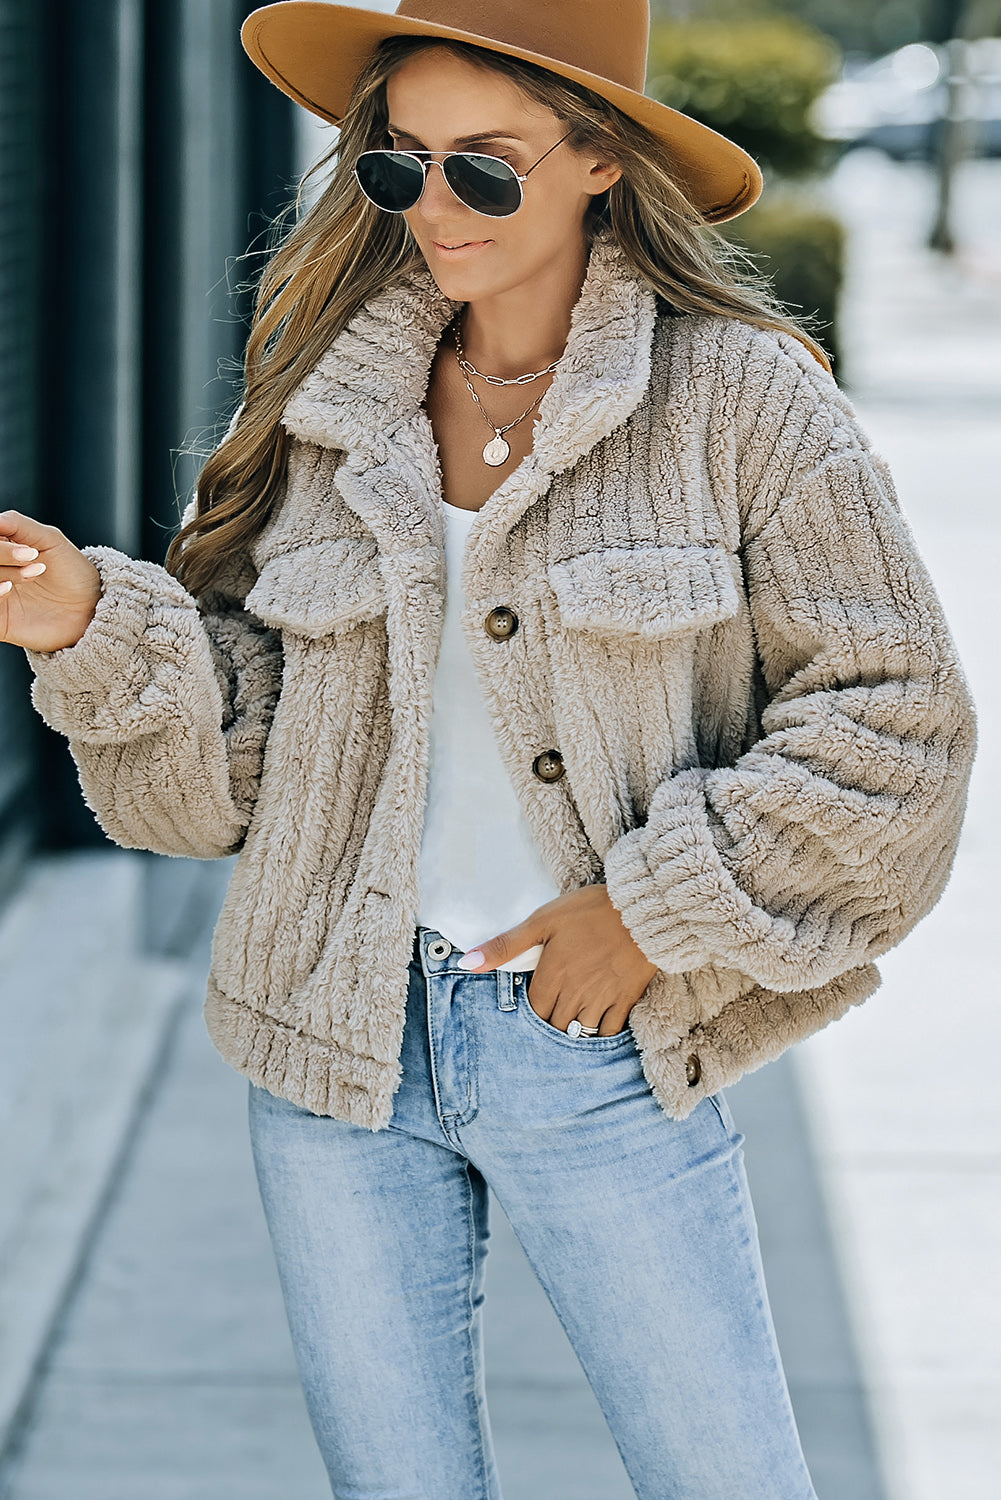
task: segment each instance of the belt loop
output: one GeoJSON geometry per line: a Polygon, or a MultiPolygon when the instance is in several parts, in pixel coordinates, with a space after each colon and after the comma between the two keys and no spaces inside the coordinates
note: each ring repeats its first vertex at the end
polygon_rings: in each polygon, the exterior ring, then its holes
{"type": "Polygon", "coordinates": [[[510,971],[499,969],[495,971],[498,1007],[502,1011],[512,1011],[517,1009],[517,1002],[514,992],[515,975],[510,971]]]}

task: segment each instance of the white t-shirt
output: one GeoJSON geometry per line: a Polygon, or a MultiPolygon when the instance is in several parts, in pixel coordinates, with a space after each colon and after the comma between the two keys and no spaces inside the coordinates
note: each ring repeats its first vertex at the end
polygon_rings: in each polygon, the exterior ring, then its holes
{"type": "MultiPolygon", "coordinates": [[[[440,654],[436,670],[430,737],[429,785],[419,865],[420,890],[419,925],[436,930],[464,952],[512,927],[561,892],[542,860],[502,760],[461,625],[463,602],[461,572],[467,539],[477,513],[445,503],[446,603],[440,654]]],[[[499,967],[520,971],[533,970],[543,949],[538,945],[499,967]]]]}

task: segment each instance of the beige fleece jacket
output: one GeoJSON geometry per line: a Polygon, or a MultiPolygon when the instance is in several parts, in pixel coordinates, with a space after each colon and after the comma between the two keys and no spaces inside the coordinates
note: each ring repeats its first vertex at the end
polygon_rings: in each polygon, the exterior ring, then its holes
{"type": "MultiPolygon", "coordinates": [[[[561,368],[542,403],[532,452],[478,513],[466,551],[464,626],[505,763],[543,856],[563,892],[600,880],[657,974],[629,1017],[648,1082],[672,1118],[861,1003],[880,982],[873,960],[901,939],[942,893],[959,834],[975,737],[972,704],[941,609],[897,502],[890,477],[843,394],[797,341],[721,317],[672,316],[606,236],[595,244],[561,368]],[[518,614],[519,630],[496,641],[483,622],[501,604],[518,614]],[[567,774],[543,782],[532,764],[558,748],[567,774]]],[[[438,454],[423,403],[434,348],[455,310],[424,269],[368,302],[293,396],[283,420],[293,438],[284,502],[264,535],[209,596],[197,601],[158,565],[89,547],[105,586],[93,623],[73,648],[30,656],[36,708],[70,740],[86,798],[111,838],[124,845],[205,858],[240,851],[215,935],[205,1021],[223,1058],[258,1084],[312,1111],[383,1129],[393,1112],[416,910],[433,679],[443,613],[444,549],[438,454]]]]}

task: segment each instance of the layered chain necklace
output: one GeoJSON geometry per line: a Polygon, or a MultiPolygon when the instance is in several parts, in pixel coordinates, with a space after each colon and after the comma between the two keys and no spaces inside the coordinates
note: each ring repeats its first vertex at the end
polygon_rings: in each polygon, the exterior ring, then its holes
{"type": "Polygon", "coordinates": [[[518,425],[535,410],[542,400],[545,392],[540,395],[525,412],[511,423],[498,427],[487,415],[479,398],[468,377],[473,375],[494,386],[507,386],[526,385],[555,372],[565,355],[548,366],[544,371],[530,373],[507,379],[481,374],[465,357],[461,341],[460,322],[458,317],[453,324],[458,363],[469,391],[494,436],[484,447],[482,455],[485,463],[493,467],[504,465],[512,450],[503,435],[518,425]]]}

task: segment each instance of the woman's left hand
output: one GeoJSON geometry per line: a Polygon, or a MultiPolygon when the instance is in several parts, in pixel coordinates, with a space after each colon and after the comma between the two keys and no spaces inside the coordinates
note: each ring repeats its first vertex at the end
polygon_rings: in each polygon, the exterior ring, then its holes
{"type": "Polygon", "coordinates": [[[575,1017],[585,1026],[598,1026],[600,1035],[613,1035],[625,1029],[631,1010],[657,971],[638,947],[609,898],[605,885],[589,885],[557,898],[534,911],[524,922],[467,952],[459,966],[477,974],[490,971],[539,944],[545,945],[530,983],[529,999],[533,1009],[543,1019],[564,1032],[575,1017]]]}

